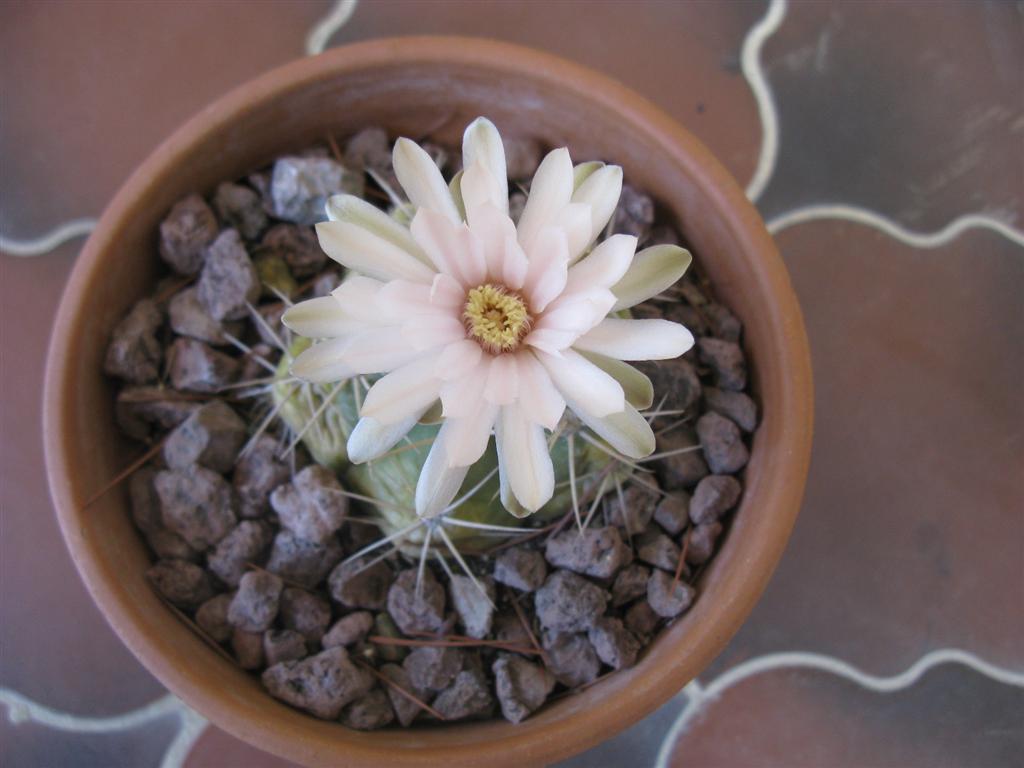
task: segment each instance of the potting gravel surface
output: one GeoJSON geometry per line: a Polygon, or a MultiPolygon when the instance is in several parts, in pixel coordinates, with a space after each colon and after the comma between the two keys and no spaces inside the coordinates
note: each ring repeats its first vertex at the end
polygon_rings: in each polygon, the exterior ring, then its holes
{"type": "MultiPolygon", "coordinates": [[[[971,765],[1020,768],[1024,655],[1024,549],[1021,413],[1024,196],[1019,165],[1024,63],[1018,10],[1013,3],[818,2],[630,3],[467,3],[460,0],[360,2],[343,26],[318,38],[329,47],[391,34],[456,33],[498,38],[541,48],[606,72],[651,100],[703,142],[755,201],[786,262],[811,340],[816,393],[814,451],[803,510],[772,581],[737,635],[692,686],[633,727],[560,765],[564,768],[639,766],[787,768],[797,762],[836,767],[971,765]]],[[[243,81],[304,54],[308,37],[335,7],[329,0],[265,0],[245,6],[219,0],[192,0],[189,4],[141,2],[40,3],[11,0],[0,9],[0,71],[4,72],[0,145],[0,580],[0,741],[7,764],[115,767],[284,768],[293,764],[248,745],[187,710],[134,658],[91,600],[68,553],[49,500],[42,445],[43,369],[54,316],[90,223],[63,230],[73,220],[98,217],[137,165],[182,122],[243,81]]]]}
{"type": "MultiPolygon", "coordinates": [[[[320,249],[313,229],[330,195],[345,192],[388,206],[387,188],[398,188],[391,164],[391,137],[372,125],[340,143],[288,153],[242,179],[225,180],[204,197],[194,193],[172,206],[153,238],[168,273],[151,295],[134,305],[113,331],[103,370],[122,383],[116,406],[117,423],[127,436],[158,448],[152,460],[128,478],[132,515],[156,560],[148,575],[153,586],[211,644],[257,675],[271,695],[310,714],[359,729],[500,716],[519,723],[550,699],[580,690],[606,674],[632,666],[665,625],[685,613],[698,597],[698,580],[743,493],[739,474],[749,459],[747,442],[758,421],[757,405],[748,395],[741,323],[692,268],[678,285],[632,311],[636,317],[664,317],[685,324],[698,340],[693,350],[677,360],[637,364],[655,384],[656,457],[601,499],[584,528],[568,509],[554,522],[465,558],[469,574],[443,550],[420,570],[416,557],[393,550],[357,555],[381,536],[378,526],[348,497],[334,472],[315,463],[269,410],[267,384],[290,338],[279,319],[288,302],[331,292],[344,274],[320,249]]],[[[640,247],[682,241],[648,195],[628,184],[628,177],[609,231],[637,236],[640,247]]],[[[544,148],[531,141],[506,141],[513,216],[517,216],[544,148]]],[[[428,143],[426,147],[448,176],[458,171],[458,152],[428,143]]]]}

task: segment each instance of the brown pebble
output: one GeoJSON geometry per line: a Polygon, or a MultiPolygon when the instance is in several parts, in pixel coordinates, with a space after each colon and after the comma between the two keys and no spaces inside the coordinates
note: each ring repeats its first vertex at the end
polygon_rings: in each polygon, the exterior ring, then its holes
{"type": "Polygon", "coordinates": [[[645,599],[634,604],[625,612],[624,625],[637,636],[643,638],[649,638],[656,629],[662,620],[654,611],[645,599]]]}
{"type": "Polygon", "coordinates": [[[528,138],[514,137],[503,137],[507,177],[514,180],[528,180],[532,178],[542,159],[542,149],[537,141],[528,138]]]}
{"type": "Polygon", "coordinates": [[[360,698],[346,706],[340,715],[340,721],[343,725],[358,730],[368,731],[380,729],[391,723],[395,718],[395,713],[387,693],[376,687],[360,698]]]}
{"type": "Polygon", "coordinates": [[[471,717],[480,718],[489,716],[493,708],[494,701],[488,685],[482,674],[475,670],[463,670],[456,677],[453,683],[438,695],[431,705],[447,722],[471,717]]]}
{"type": "Polygon", "coordinates": [[[157,472],[153,467],[146,466],[133,473],[129,481],[129,495],[133,521],[142,534],[158,559],[178,559],[194,562],[199,560],[200,553],[194,549],[179,535],[167,529],[163,523],[159,500],[154,483],[157,472]]]}
{"type": "MultiPolygon", "coordinates": [[[[421,706],[391,686],[386,686],[387,693],[399,723],[404,727],[409,726],[423,710],[421,706]]],[[[382,666],[379,671],[385,677],[406,692],[425,703],[431,698],[430,693],[416,688],[412,683],[407,672],[397,664],[390,663],[382,666]]]]}
{"type": "Polygon", "coordinates": [[[307,588],[314,588],[322,581],[343,556],[343,551],[336,538],[332,538],[323,545],[296,537],[291,531],[280,530],[274,539],[270,555],[266,565],[266,569],[290,581],[295,582],[307,588]]]}
{"type": "Polygon", "coordinates": [[[464,653],[459,648],[426,646],[414,648],[405,659],[402,666],[406,671],[413,686],[419,689],[438,692],[448,687],[463,667],[464,653]]]}
{"type": "Polygon", "coordinates": [[[168,307],[168,312],[171,328],[178,335],[191,337],[213,345],[225,345],[230,343],[225,333],[229,333],[236,338],[242,334],[240,323],[223,323],[211,316],[198,297],[198,289],[193,285],[181,291],[171,298],[168,307]]]}
{"type": "Polygon", "coordinates": [[[650,576],[650,569],[638,563],[634,563],[622,569],[616,577],[612,587],[612,605],[616,607],[629,603],[645,595],[647,588],[647,583],[650,576]]]}
{"type": "Polygon", "coordinates": [[[248,632],[236,629],[232,635],[231,641],[232,649],[241,669],[252,670],[262,669],[265,665],[263,646],[263,634],[259,632],[248,632]]]}
{"type": "Polygon", "coordinates": [[[588,632],[588,638],[602,662],[616,670],[632,667],[635,663],[639,652],[641,648],[641,644],[637,637],[625,627],[620,619],[611,617],[601,617],[588,632]]]}
{"type": "Polygon", "coordinates": [[[143,384],[155,381],[159,376],[163,349],[156,335],[163,323],[163,314],[152,299],[143,299],[134,305],[128,313],[114,328],[107,348],[104,366],[105,373],[134,384],[143,384]]]}
{"type": "Polygon", "coordinates": [[[753,432],[757,425],[757,407],[753,400],[746,394],[742,392],[736,392],[709,387],[704,389],[704,399],[708,410],[716,412],[732,420],[745,432],[753,432]]]}
{"type": "Polygon", "coordinates": [[[623,233],[643,239],[653,224],[655,213],[653,199],[632,185],[623,184],[618,206],[614,214],[612,226],[613,233],[623,233]]]}
{"type": "Polygon", "coordinates": [[[512,612],[498,613],[493,622],[493,635],[495,639],[507,644],[525,647],[531,647],[532,641],[523,624],[516,613],[512,612]]]}
{"type": "Polygon", "coordinates": [[[223,182],[216,189],[213,199],[213,206],[225,227],[235,228],[245,240],[256,240],[267,223],[267,216],[262,206],[262,199],[258,193],[246,185],[223,182]]]}
{"type": "Polygon", "coordinates": [[[264,235],[260,248],[260,254],[270,254],[283,259],[293,274],[298,278],[310,277],[318,274],[323,270],[328,258],[320,247],[315,233],[312,228],[288,224],[277,224],[264,235]]]}
{"type": "Polygon", "coordinates": [[[707,320],[711,336],[730,342],[739,342],[742,332],[742,323],[728,308],[716,302],[710,302],[702,309],[707,320]]]}
{"type": "Polygon", "coordinates": [[[559,682],[568,687],[573,688],[593,682],[600,672],[600,661],[586,634],[560,633],[543,633],[543,647],[547,656],[549,670],[559,682]]]}
{"type": "Polygon", "coordinates": [[[616,495],[610,496],[611,500],[606,512],[605,519],[608,524],[624,530],[630,537],[643,532],[652,518],[658,499],[657,493],[641,485],[631,485],[623,491],[622,498],[625,506],[623,510],[616,495]]]}
{"type": "Polygon", "coordinates": [[[672,454],[656,461],[656,466],[662,487],[669,491],[689,489],[710,472],[699,447],[700,444],[693,429],[687,426],[681,426],[658,437],[658,452],[672,454]],[[695,450],[682,451],[691,448],[695,450]]]}
{"type": "Polygon", "coordinates": [[[635,543],[638,557],[645,562],[656,567],[674,573],[679,560],[680,550],[678,546],[656,526],[652,526],[639,537],[635,543]]]}
{"type": "Polygon", "coordinates": [[[689,534],[689,541],[686,551],[686,562],[695,565],[700,565],[710,560],[714,553],[716,541],[722,530],[721,524],[714,522],[697,525],[689,534]]]}
{"type": "Polygon", "coordinates": [[[205,247],[217,237],[218,225],[212,210],[199,195],[193,194],[183,199],[174,205],[160,226],[159,254],[178,273],[184,275],[195,275],[202,269],[205,247]]]}
{"type": "MultiPolygon", "coordinates": [[[[692,413],[702,394],[702,386],[696,371],[691,363],[681,357],[670,360],[637,363],[636,367],[650,378],[660,406],[659,410],[682,411],[692,413]]],[[[675,419],[682,418],[684,414],[673,416],[665,416],[666,424],[675,419]]],[[[693,332],[695,331],[687,326],[693,332]]]]}
{"type": "Polygon", "coordinates": [[[115,405],[115,420],[122,431],[127,435],[137,440],[145,441],[152,437],[154,431],[161,431],[174,428],[201,406],[199,402],[182,399],[172,390],[159,387],[141,386],[125,387],[118,393],[115,405]]]}

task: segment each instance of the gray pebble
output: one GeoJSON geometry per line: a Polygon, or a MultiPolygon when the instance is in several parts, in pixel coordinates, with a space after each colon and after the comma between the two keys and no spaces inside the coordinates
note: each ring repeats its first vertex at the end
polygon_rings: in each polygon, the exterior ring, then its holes
{"type": "Polygon", "coordinates": [[[240,323],[224,323],[213,318],[198,298],[198,289],[193,286],[180,291],[170,300],[168,311],[171,328],[176,334],[193,338],[214,345],[224,345],[230,343],[225,335],[225,331],[238,338],[242,332],[240,323]]]}
{"type": "Polygon", "coordinates": [[[658,439],[658,452],[671,454],[657,461],[657,468],[662,487],[669,491],[682,490],[693,486],[710,472],[699,447],[700,444],[693,429],[684,425],[663,434],[658,439]],[[695,450],[682,450],[691,448],[695,450]]]}
{"type": "Polygon", "coordinates": [[[495,560],[494,571],[494,578],[497,582],[524,592],[532,592],[543,584],[547,574],[547,565],[543,555],[538,550],[519,546],[515,546],[502,551],[495,560]]]}
{"type": "Polygon", "coordinates": [[[542,666],[531,663],[519,656],[501,653],[491,666],[495,677],[495,690],[504,717],[511,722],[519,723],[541,706],[553,689],[556,681],[553,675],[542,666]]]}
{"type": "Polygon", "coordinates": [[[454,647],[427,647],[414,648],[405,659],[402,665],[409,677],[410,682],[416,689],[438,692],[449,686],[464,666],[464,652],[454,647]]]}
{"type": "Polygon", "coordinates": [[[710,560],[714,553],[716,541],[722,530],[721,524],[713,522],[696,526],[689,534],[689,541],[686,552],[686,561],[693,565],[700,565],[710,560]]]}
{"type": "Polygon", "coordinates": [[[164,560],[158,562],[147,570],[147,578],[160,594],[177,607],[187,609],[194,609],[211,597],[213,592],[209,578],[205,571],[195,564],[181,560],[164,560]]]}
{"type": "MultiPolygon", "coordinates": [[[[391,686],[387,686],[386,690],[397,719],[404,728],[410,725],[423,710],[418,704],[391,686]]],[[[382,666],[379,671],[389,680],[396,684],[400,688],[425,703],[430,697],[429,692],[416,689],[412,683],[407,672],[397,664],[390,663],[382,666]]]]}
{"type": "Polygon", "coordinates": [[[715,522],[736,505],[742,491],[740,483],[733,477],[726,475],[713,475],[703,479],[698,485],[690,505],[690,519],[697,525],[715,522]]]}
{"type": "Polygon", "coordinates": [[[241,578],[237,591],[229,607],[228,614],[228,622],[237,629],[247,632],[263,632],[271,626],[277,616],[283,584],[282,580],[275,575],[264,571],[250,571],[241,578]]]}
{"type": "Polygon", "coordinates": [[[244,318],[249,314],[248,305],[255,303],[260,295],[260,283],[258,274],[236,230],[228,229],[222,232],[207,250],[206,259],[197,287],[198,298],[211,317],[217,320],[235,320],[244,318]]]}
{"type": "Polygon", "coordinates": [[[229,405],[218,399],[201,406],[169,435],[163,447],[163,458],[171,469],[183,470],[193,464],[199,464],[222,474],[229,473],[246,438],[246,424],[229,405]]]}
{"type": "Polygon", "coordinates": [[[552,566],[599,578],[611,578],[619,568],[632,560],[632,554],[616,528],[607,526],[600,528],[588,528],[581,533],[578,528],[572,527],[548,539],[545,548],[545,557],[552,566]]]}
{"type": "Polygon", "coordinates": [[[232,634],[231,645],[237,661],[242,669],[251,670],[262,669],[265,665],[263,647],[263,634],[259,632],[248,632],[236,629],[232,634]]]}
{"type": "Polygon", "coordinates": [[[697,344],[701,360],[713,369],[718,387],[726,390],[741,391],[746,387],[747,377],[746,362],[742,351],[737,343],[708,337],[698,339],[697,344]]]}
{"type": "Polygon", "coordinates": [[[261,195],[249,187],[224,181],[217,187],[213,199],[213,206],[224,225],[235,229],[247,240],[255,240],[266,226],[268,217],[263,209],[261,195]]]}
{"type": "Polygon", "coordinates": [[[146,466],[133,473],[129,481],[129,495],[133,521],[159,560],[178,559],[193,562],[198,561],[200,555],[182,537],[166,528],[163,523],[159,500],[154,483],[157,472],[153,467],[146,466]]]}
{"type": "Polygon", "coordinates": [[[387,133],[382,127],[373,126],[364,129],[353,135],[346,144],[344,155],[344,159],[346,166],[352,169],[361,171],[368,168],[380,173],[389,174],[391,170],[392,153],[389,139],[387,133]]]}
{"type": "Polygon", "coordinates": [[[679,561],[680,549],[672,540],[657,528],[653,527],[648,530],[637,539],[636,544],[638,557],[645,562],[658,568],[674,573],[679,561]]]}
{"type": "Polygon", "coordinates": [[[709,302],[703,309],[704,315],[707,319],[710,333],[713,337],[731,342],[739,342],[742,332],[742,323],[727,307],[715,302],[709,302]]]}
{"type": "Polygon", "coordinates": [[[624,529],[627,534],[631,536],[636,535],[644,531],[652,518],[657,504],[658,496],[654,491],[639,485],[631,485],[623,491],[622,498],[624,510],[617,495],[610,496],[610,502],[605,515],[606,522],[610,525],[624,529]]]}
{"type": "Polygon", "coordinates": [[[395,719],[395,714],[387,693],[376,687],[360,698],[345,707],[340,716],[340,722],[350,728],[366,731],[374,730],[387,726],[395,719]]]}
{"type": "Polygon", "coordinates": [[[279,618],[282,625],[287,629],[295,630],[303,636],[310,648],[316,647],[321,641],[331,620],[331,611],[329,603],[324,599],[308,591],[293,587],[285,587],[281,594],[279,609],[279,618]]]}
{"type": "Polygon", "coordinates": [[[104,370],[107,374],[135,384],[143,384],[154,381],[159,377],[163,349],[156,335],[163,323],[163,314],[152,299],[143,299],[136,304],[113,329],[105,357],[104,370]]]}
{"type": "Polygon", "coordinates": [[[674,575],[661,570],[655,570],[648,584],[648,602],[655,613],[664,618],[672,618],[678,616],[689,608],[696,594],[694,589],[682,581],[676,582],[673,590],[674,575]]]}
{"type": "Polygon", "coordinates": [[[333,159],[312,157],[282,157],[275,162],[271,183],[271,193],[276,217],[297,224],[308,226],[326,220],[325,206],[328,198],[337,193],[361,194],[363,185],[362,175],[348,171],[333,159]]]}
{"type": "Polygon", "coordinates": [[[463,670],[456,677],[453,683],[438,695],[431,705],[447,721],[457,720],[470,717],[481,718],[489,716],[493,708],[494,701],[488,685],[482,674],[475,670],[463,670]]]}
{"type": "Polygon", "coordinates": [[[194,466],[182,471],[160,471],[153,483],[160,501],[161,515],[164,526],[179,535],[195,550],[206,550],[221,540],[236,524],[234,509],[235,501],[231,487],[220,475],[200,466],[194,466]]]}
{"type": "Polygon", "coordinates": [[[178,273],[184,275],[193,275],[199,272],[202,267],[205,247],[217,237],[218,226],[213,212],[200,196],[193,194],[176,203],[160,226],[159,254],[178,273]]]}
{"type": "Polygon", "coordinates": [[[307,655],[306,641],[300,632],[289,629],[282,630],[270,629],[263,633],[263,651],[266,666],[272,666],[282,662],[299,660],[307,655]]]}
{"type": "Polygon", "coordinates": [[[746,394],[742,392],[736,392],[709,387],[704,389],[704,397],[707,408],[730,419],[746,432],[753,432],[757,425],[757,407],[753,400],[746,394]]]}
{"type": "Polygon", "coordinates": [[[324,634],[321,640],[322,646],[326,648],[337,646],[349,646],[361,641],[365,638],[373,627],[374,623],[374,616],[369,611],[357,611],[341,618],[324,634]]]}
{"type": "Polygon", "coordinates": [[[588,632],[588,638],[602,662],[616,670],[632,667],[635,663],[642,644],[633,633],[627,630],[619,618],[601,617],[588,632]]]}
{"type": "Polygon", "coordinates": [[[277,458],[278,446],[277,440],[269,435],[265,434],[260,436],[245,454],[238,459],[233,476],[233,484],[240,500],[240,513],[242,517],[261,517],[269,510],[269,497],[272,490],[290,479],[290,470],[289,465],[277,458]]]}
{"type": "Polygon", "coordinates": [[[622,192],[613,219],[612,229],[615,234],[622,233],[635,236],[643,240],[653,224],[655,213],[653,199],[627,183],[622,185],[622,192]]]}
{"type": "Polygon", "coordinates": [[[622,569],[616,577],[612,587],[612,605],[616,607],[626,604],[646,595],[647,583],[650,576],[650,569],[638,563],[634,563],[622,569]]]}
{"type": "Polygon", "coordinates": [[[290,484],[278,486],[270,495],[270,505],[277,514],[282,527],[287,528],[301,538],[322,543],[332,536],[343,524],[349,505],[348,498],[342,494],[342,488],[334,474],[328,468],[313,464],[297,473],[290,484]]]}
{"type": "Polygon", "coordinates": [[[609,597],[608,593],[580,576],[569,571],[561,570],[550,575],[543,586],[535,593],[535,606],[538,619],[544,628],[557,632],[583,632],[590,628],[595,620],[604,613],[609,597]]]}
{"type": "Polygon", "coordinates": [[[441,629],[445,621],[445,589],[437,582],[429,568],[424,571],[420,595],[416,594],[417,569],[408,569],[400,573],[388,590],[387,599],[388,612],[400,630],[406,635],[418,632],[434,633],[441,629]]]}
{"type": "Polygon", "coordinates": [[[238,375],[239,365],[237,360],[213,349],[200,341],[183,337],[175,340],[168,351],[168,375],[174,388],[180,390],[207,393],[215,393],[234,381],[238,375]]]}
{"type": "Polygon", "coordinates": [[[215,550],[208,556],[208,568],[226,585],[236,587],[250,564],[260,565],[271,541],[272,533],[270,527],[262,521],[243,520],[218,543],[215,550]]]}
{"type": "MultiPolygon", "coordinates": [[[[702,394],[702,386],[696,371],[690,362],[682,358],[652,362],[640,362],[635,366],[651,380],[658,401],[661,405],[660,410],[685,411],[692,413],[702,394]]],[[[670,420],[674,417],[665,417],[670,420]]],[[[682,415],[673,418],[681,418],[682,415]]]]}
{"type": "Polygon", "coordinates": [[[452,576],[449,582],[449,597],[452,606],[455,610],[467,636],[479,639],[485,638],[491,630],[496,597],[494,583],[487,577],[478,578],[476,584],[467,576],[457,574],[452,576]],[[477,582],[483,589],[478,588],[477,582]]]}
{"type": "Polygon", "coordinates": [[[336,720],[344,706],[362,697],[373,687],[374,681],[370,674],[353,664],[344,648],[334,647],[300,661],[282,662],[267,669],[262,676],[262,683],[274,697],[325,720],[336,720]]]}
{"type": "Polygon", "coordinates": [[[115,419],[118,425],[125,434],[137,440],[145,441],[151,437],[154,431],[161,431],[174,428],[201,406],[199,402],[183,399],[172,390],[151,386],[125,387],[118,393],[115,405],[115,419]]]}
{"type": "Polygon", "coordinates": [[[343,556],[343,551],[337,540],[333,538],[322,544],[301,539],[288,530],[280,530],[275,537],[266,569],[290,581],[295,582],[307,588],[314,588],[322,581],[343,556]]]}
{"type": "Polygon", "coordinates": [[[713,474],[728,474],[736,472],[743,468],[749,460],[749,453],[738,427],[730,420],[719,414],[712,412],[703,415],[698,421],[696,427],[708,466],[713,474]]]}
{"type": "Polygon", "coordinates": [[[359,608],[377,610],[384,608],[388,598],[388,591],[392,584],[393,572],[385,562],[380,561],[370,565],[377,556],[374,552],[356,560],[339,564],[331,573],[329,579],[329,589],[333,599],[347,608],[359,608]]]}
{"type": "Polygon", "coordinates": [[[558,633],[544,633],[542,644],[547,656],[549,671],[555,676],[556,680],[569,688],[573,688],[593,682],[600,672],[600,661],[586,634],[558,633]]]}
{"type": "Polygon", "coordinates": [[[669,535],[674,537],[680,534],[687,526],[689,522],[689,510],[691,498],[689,494],[684,491],[675,491],[662,498],[655,511],[654,519],[669,535]]]}

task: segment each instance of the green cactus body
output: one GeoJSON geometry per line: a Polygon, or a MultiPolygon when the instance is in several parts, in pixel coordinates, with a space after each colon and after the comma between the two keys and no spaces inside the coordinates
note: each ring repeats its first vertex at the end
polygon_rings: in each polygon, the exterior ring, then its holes
{"type": "MultiPolygon", "coordinates": [[[[417,424],[405,440],[381,458],[358,465],[347,461],[346,443],[358,419],[357,388],[365,395],[358,382],[351,381],[338,385],[297,385],[290,377],[287,357],[279,367],[272,393],[279,415],[295,434],[302,433],[302,441],[314,460],[336,472],[348,490],[378,500],[378,504],[366,504],[366,514],[379,516],[385,534],[393,534],[415,523],[414,496],[418,477],[440,427],[436,424],[417,424]]],[[[482,484],[451,516],[466,521],[506,527],[519,527],[524,520],[506,510],[500,499],[496,449],[492,439],[485,454],[470,470],[456,499],[482,484]]],[[[606,477],[604,489],[614,488],[616,479],[622,480],[629,471],[623,463],[606,473],[610,460],[607,454],[583,440],[573,440],[578,494],[591,500],[596,486],[606,477]]],[[[529,519],[546,521],[563,514],[571,505],[571,490],[569,486],[569,440],[564,435],[557,438],[551,448],[556,486],[553,498],[529,519]]],[[[462,527],[449,526],[445,531],[460,550],[470,552],[488,548],[501,540],[494,535],[462,527]]],[[[404,539],[402,546],[411,549],[422,544],[424,531],[421,527],[404,539]]],[[[298,339],[290,351],[294,357],[309,345],[308,339],[298,339]]]]}

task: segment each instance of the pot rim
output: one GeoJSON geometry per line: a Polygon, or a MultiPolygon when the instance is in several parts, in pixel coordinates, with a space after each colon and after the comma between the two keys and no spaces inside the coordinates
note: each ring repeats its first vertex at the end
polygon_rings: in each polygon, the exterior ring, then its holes
{"type": "Polygon", "coordinates": [[[82,579],[110,626],[141,662],[160,682],[218,727],[251,744],[286,758],[313,764],[381,764],[394,765],[534,763],[554,761],[598,744],[648,714],[682,689],[724,648],[759,598],[779,560],[800,507],[810,459],[813,401],[809,347],[799,307],[784,265],[760,216],[733,179],[703,145],[659,108],[608,76],[550,54],[506,42],[459,36],[389,37],[346,45],[280,66],[230,91],[183,124],[137,168],[110,203],[76,261],[59,306],[46,362],[43,419],[46,471],[63,536],[82,579]],[[725,573],[716,585],[714,614],[669,642],[666,630],[646,651],[658,661],[631,669],[628,688],[613,683],[622,671],[575,697],[598,703],[600,690],[615,696],[614,706],[569,706],[562,717],[542,722],[532,718],[519,725],[474,725],[374,734],[338,734],[338,726],[298,713],[305,726],[297,718],[246,715],[238,698],[206,684],[193,672],[168,660],[159,640],[140,629],[139,609],[116,586],[117,573],[98,562],[93,544],[80,532],[81,496],[71,483],[75,457],[63,435],[74,424],[72,348],[75,330],[88,302],[88,287],[98,276],[103,256],[114,246],[120,222],[152,178],[165,176],[209,132],[239,119],[256,105],[333,76],[392,65],[441,62],[480,67],[491,73],[542,81],[559,91],[573,93],[641,125],[680,166],[699,169],[696,184],[718,209],[730,211],[729,224],[737,241],[758,257],[749,275],[771,295],[780,316],[775,353],[787,377],[782,399],[786,423],[781,444],[771,446],[787,457],[767,494],[773,515],[760,540],[728,541],[742,555],[743,573],[725,573]],[[454,729],[479,729],[485,737],[447,742],[454,729]]]}

